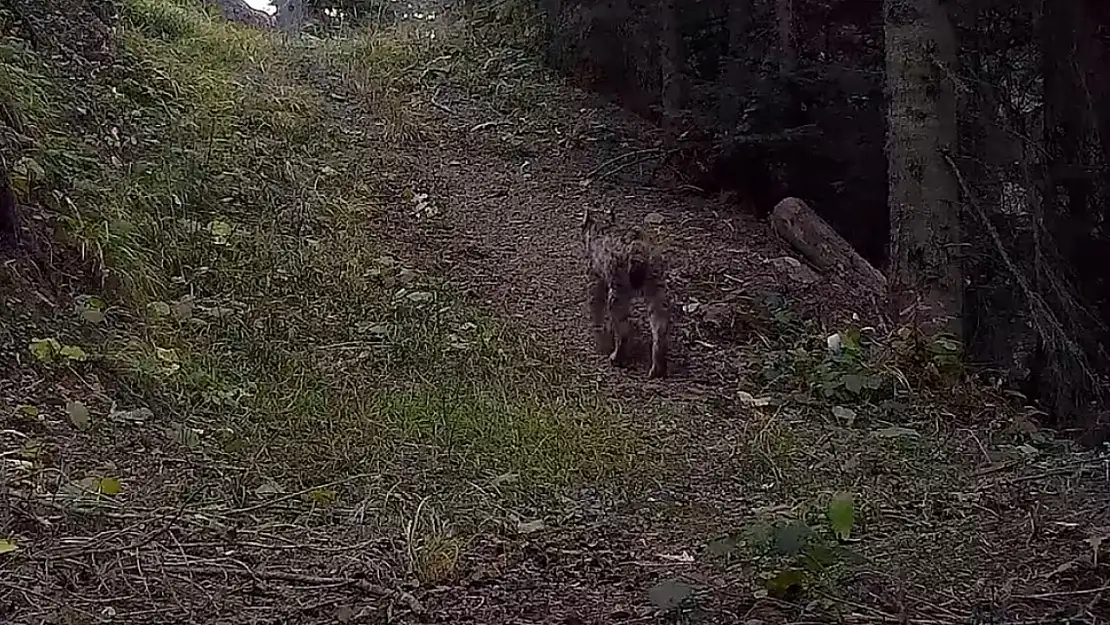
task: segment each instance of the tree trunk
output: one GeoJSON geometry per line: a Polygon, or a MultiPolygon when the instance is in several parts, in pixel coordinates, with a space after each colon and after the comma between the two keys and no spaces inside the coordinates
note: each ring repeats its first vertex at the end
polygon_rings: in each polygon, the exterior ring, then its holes
{"type": "Polygon", "coordinates": [[[721,87],[719,91],[718,116],[722,127],[727,135],[735,132],[748,98],[751,97],[752,86],[747,83],[747,51],[751,42],[751,31],[753,7],[751,0],[733,0],[727,4],[728,51],[723,59],[724,68],[721,74],[721,87]]]}
{"type": "Polygon", "coordinates": [[[956,103],[950,72],[954,72],[956,57],[955,36],[939,0],[884,0],[887,87],[889,100],[889,123],[887,145],[891,238],[891,277],[896,315],[912,310],[915,318],[931,331],[945,330],[962,340],[963,286],[962,282],[959,186],[944,156],[956,149],[956,103]]]}
{"type": "Polygon", "coordinates": [[[795,71],[797,60],[797,55],[794,43],[794,24],[792,0],[775,0],[775,13],[778,38],[779,74],[780,78],[784,79],[792,77],[795,71]]]}
{"type": "Polygon", "coordinates": [[[668,123],[678,120],[686,104],[685,63],[681,22],[681,12],[677,10],[677,0],[662,0],[660,22],[661,26],[660,49],[660,64],[664,121],[668,123]]]}

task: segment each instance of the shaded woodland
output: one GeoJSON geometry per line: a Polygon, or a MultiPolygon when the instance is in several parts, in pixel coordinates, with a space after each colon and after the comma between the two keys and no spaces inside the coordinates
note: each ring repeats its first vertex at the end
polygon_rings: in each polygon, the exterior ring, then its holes
{"type": "Polygon", "coordinates": [[[547,60],[591,88],[660,123],[699,151],[680,171],[686,183],[703,192],[736,191],[749,207],[765,215],[784,196],[800,197],[891,280],[890,317],[897,322],[935,321],[962,338],[969,358],[988,379],[1020,390],[1047,410],[1051,421],[1096,443],[1106,438],[1110,290],[1104,269],[1110,257],[1105,221],[1110,174],[1110,76],[1102,70],[1110,52],[1110,6],[1091,0],[1077,3],[908,0],[863,3],[826,0],[711,0],[678,5],[674,2],[539,0],[546,22],[547,60]]]}

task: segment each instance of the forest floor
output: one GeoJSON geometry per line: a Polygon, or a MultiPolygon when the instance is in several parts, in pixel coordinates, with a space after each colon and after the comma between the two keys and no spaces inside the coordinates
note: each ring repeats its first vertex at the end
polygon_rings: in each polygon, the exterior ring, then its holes
{"type": "Polygon", "coordinates": [[[1095,623],[1110,619],[1110,573],[1104,539],[1110,537],[1110,459],[1044,431],[1015,394],[976,386],[948,370],[944,344],[867,326],[875,312],[836,276],[804,281],[766,225],[728,202],[674,186],[656,129],[545,72],[528,52],[527,16],[406,24],[370,35],[294,42],[212,20],[186,3],[127,0],[117,30],[103,29],[87,4],[15,0],[1,4],[0,85],[9,122],[0,145],[22,203],[24,241],[0,249],[0,617],[3,623],[832,623],[1095,623]],[[589,342],[578,221],[583,207],[612,207],[621,222],[645,227],[667,252],[676,320],[672,376],[648,382],[643,364],[611,369],[589,342]],[[830,355],[825,337],[844,335],[845,351],[830,355]]]}

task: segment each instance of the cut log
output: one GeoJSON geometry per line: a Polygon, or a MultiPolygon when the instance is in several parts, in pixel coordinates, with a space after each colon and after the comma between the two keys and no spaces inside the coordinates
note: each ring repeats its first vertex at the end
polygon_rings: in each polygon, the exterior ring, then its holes
{"type": "Polygon", "coordinates": [[[848,279],[880,295],[886,295],[887,281],[884,275],[876,269],[854,250],[851,245],[799,198],[787,197],[776,205],[769,218],[773,230],[798,251],[819,271],[848,279]]]}

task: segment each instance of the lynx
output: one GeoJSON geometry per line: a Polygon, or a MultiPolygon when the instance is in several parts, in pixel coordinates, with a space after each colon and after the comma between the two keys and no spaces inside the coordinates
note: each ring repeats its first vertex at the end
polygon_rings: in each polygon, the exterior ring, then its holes
{"type": "Polygon", "coordinates": [[[608,352],[609,361],[615,365],[623,363],[630,330],[628,317],[633,297],[640,296],[646,301],[652,338],[650,378],[664,377],[667,372],[667,337],[669,321],[665,284],[665,266],[661,257],[638,230],[631,229],[623,232],[615,232],[613,211],[608,209],[604,220],[599,220],[586,208],[581,224],[587,263],[591,320],[600,349],[608,352]],[[611,337],[611,350],[605,340],[611,337]]]}

